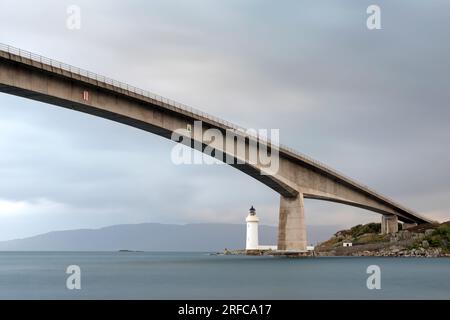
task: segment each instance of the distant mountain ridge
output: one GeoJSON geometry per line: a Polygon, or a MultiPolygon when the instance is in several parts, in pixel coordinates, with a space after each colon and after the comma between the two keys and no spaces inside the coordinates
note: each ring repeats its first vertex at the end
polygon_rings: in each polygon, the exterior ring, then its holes
{"type": "MultiPolygon", "coordinates": [[[[179,225],[173,224],[147,223],[131,224],[116,225],[95,229],[83,229],[59,231],[55,231],[26,238],[0,242],[0,251],[108,251],[127,250],[150,251],[217,251],[225,248],[234,249],[241,249],[245,247],[245,238],[246,226],[242,224],[232,224],[208,223],[179,225]]],[[[309,243],[314,243],[328,239],[338,228],[334,226],[310,226],[308,230],[309,243]]],[[[277,228],[273,226],[260,225],[259,230],[260,244],[268,245],[277,243],[277,228]]]]}

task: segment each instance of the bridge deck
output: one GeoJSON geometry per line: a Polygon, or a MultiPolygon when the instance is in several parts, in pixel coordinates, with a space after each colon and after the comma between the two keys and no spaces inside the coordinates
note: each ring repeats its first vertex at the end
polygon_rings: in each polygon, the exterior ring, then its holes
{"type": "MultiPolygon", "coordinates": [[[[17,48],[4,44],[0,44],[0,57],[12,61],[20,63],[49,72],[53,74],[69,78],[86,83],[86,84],[98,87],[133,98],[151,103],[167,110],[181,114],[196,120],[200,120],[213,126],[225,130],[232,130],[237,134],[246,136],[255,139],[265,139],[265,138],[249,133],[246,128],[237,125],[181,103],[158,95],[142,89],[85,70],[17,48]]],[[[285,145],[273,143],[269,139],[268,142],[273,148],[278,148],[281,156],[285,156],[308,166],[330,177],[335,180],[359,190],[376,199],[385,203],[390,206],[397,208],[420,221],[425,222],[432,222],[434,221],[420,215],[414,211],[399,204],[393,200],[358,182],[353,179],[326,165],[285,145]]]]}

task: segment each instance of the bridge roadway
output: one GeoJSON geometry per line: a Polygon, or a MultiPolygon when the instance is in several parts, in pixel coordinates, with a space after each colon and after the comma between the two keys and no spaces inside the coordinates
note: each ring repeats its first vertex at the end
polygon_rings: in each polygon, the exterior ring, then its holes
{"type": "MultiPolygon", "coordinates": [[[[227,155],[233,157],[234,161],[230,165],[256,179],[280,194],[278,250],[301,251],[306,250],[307,240],[305,223],[304,202],[305,198],[336,202],[369,210],[382,215],[382,232],[387,233],[397,232],[397,220],[410,224],[432,223],[433,221],[405,207],[327,166],[288,147],[264,141],[240,127],[177,102],[99,75],[13,47],[0,44],[0,91],[6,93],[86,113],[119,122],[170,139],[175,130],[193,128],[196,121],[201,121],[203,133],[208,129],[216,129],[224,134],[231,131],[238,137],[232,149],[226,147],[226,143],[216,150],[223,152],[223,161],[227,155]],[[279,154],[279,163],[277,172],[272,172],[266,163],[250,161],[250,153],[261,148],[255,141],[265,144],[273,155],[279,154]],[[235,148],[245,145],[245,155],[235,155],[235,148]]],[[[191,147],[195,148],[195,141],[201,142],[196,149],[205,152],[206,142],[194,136],[191,147]]]]}

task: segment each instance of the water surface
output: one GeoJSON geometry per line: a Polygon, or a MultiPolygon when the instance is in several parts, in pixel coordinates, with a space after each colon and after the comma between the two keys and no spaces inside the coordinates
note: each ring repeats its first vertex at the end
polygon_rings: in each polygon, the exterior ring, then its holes
{"type": "Polygon", "coordinates": [[[366,257],[329,257],[298,259],[276,257],[216,256],[205,253],[110,252],[0,252],[0,299],[264,299],[450,299],[450,258],[388,258],[366,257]],[[78,265],[81,269],[81,290],[67,290],[66,285],[66,268],[70,265],[78,265]],[[369,265],[378,265],[381,269],[381,290],[368,290],[366,284],[368,276],[366,270],[369,265]]]}

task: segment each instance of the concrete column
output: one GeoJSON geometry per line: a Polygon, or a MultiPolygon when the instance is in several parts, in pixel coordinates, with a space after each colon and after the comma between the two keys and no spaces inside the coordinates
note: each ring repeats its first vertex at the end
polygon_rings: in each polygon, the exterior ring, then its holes
{"type": "Polygon", "coordinates": [[[296,198],[290,198],[281,196],[280,201],[278,236],[278,250],[295,251],[302,251],[306,250],[307,242],[307,238],[305,222],[303,194],[300,193],[296,198]]]}
{"type": "Polygon", "coordinates": [[[381,228],[381,232],[383,235],[388,234],[390,234],[398,232],[398,217],[395,215],[383,215],[382,217],[381,228]]]}

